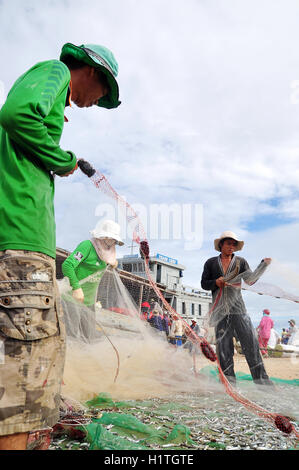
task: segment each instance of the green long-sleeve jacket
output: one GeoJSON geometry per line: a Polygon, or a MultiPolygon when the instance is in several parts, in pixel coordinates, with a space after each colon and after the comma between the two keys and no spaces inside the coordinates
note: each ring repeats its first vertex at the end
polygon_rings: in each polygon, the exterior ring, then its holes
{"type": "Polygon", "coordinates": [[[95,303],[97,290],[101,277],[101,275],[104,271],[107,265],[104,261],[99,258],[95,249],[90,240],[86,240],[81,242],[62,264],[62,271],[64,276],[68,277],[71,286],[73,290],[77,289],[81,287],[83,289],[84,297],[84,304],[88,305],[92,305],[95,303]],[[79,282],[98,272],[98,275],[92,280],[81,284],[79,282]]]}
{"type": "Polygon", "coordinates": [[[42,252],[54,258],[56,254],[55,220],[54,213],[54,182],[53,173],[61,175],[70,171],[76,166],[76,158],[73,153],[62,150],[59,145],[64,123],[64,112],[70,79],[69,69],[61,62],[57,60],[51,60],[37,64],[19,78],[13,85],[3,106],[0,111],[0,218],[1,222],[0,239],[0,250],[11,249],[17,249],[42,252]]]}

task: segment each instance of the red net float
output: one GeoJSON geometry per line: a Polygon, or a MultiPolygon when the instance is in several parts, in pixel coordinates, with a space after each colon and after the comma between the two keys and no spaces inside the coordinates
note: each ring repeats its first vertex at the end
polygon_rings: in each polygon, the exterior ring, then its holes
{"type": "Polygon", "coordinates": [[[217,357],[214,351],[210,345],[207,342],[203,341],[200,344],[201,350],[205,357],[213,362],[217,361],[217,357]]]}
{"type": "Polygon", "coordinates": [[[147,241],[141,241],[140,244],[140,255],[144,258],[148,259],[149,257],[149,246],[147,241]]]}
{"type": "Polygon", "coordinates": [[[38,431],[30,432],[28,437],[27,444],[27,450],[48,450],[49,447],[51,442],[51,436],[52,428],[48,429],[38,431]]]}
{"type": "Polygon", "coordinates": [[[289,419],[284,416],[280,415],[277,415],[275,419],[275,424],[278,429],[283,432],[287,434],[291,434],[293,429],[293,427],[289,419]]]}

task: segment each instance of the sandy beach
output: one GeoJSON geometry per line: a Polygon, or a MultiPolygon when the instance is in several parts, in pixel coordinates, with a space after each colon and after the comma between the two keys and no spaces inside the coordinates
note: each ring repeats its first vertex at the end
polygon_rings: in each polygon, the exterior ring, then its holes
{"type": "MultiPolygon", "coordinates": [[[[280,378],[286,380],[299,379],[299,357],[287,357],[283,358],[264,358],[264,362],[265,366],[267,372],[270,377],[280,378]]],[[[234,355],[235,371],[237,372],[250,373],[245,357],[242,355],[236,354],[234,355]]]]}

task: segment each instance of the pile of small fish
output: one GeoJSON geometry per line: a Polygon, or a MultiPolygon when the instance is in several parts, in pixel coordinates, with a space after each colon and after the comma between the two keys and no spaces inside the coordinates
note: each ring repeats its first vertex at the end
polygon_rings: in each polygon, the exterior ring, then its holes
{"type": "MultiPolygon", "coordinates": [[[[170,429],[176,424],[184,425],[189,429],[191,442],[177,444],[173,443],[164,445],[148,444],[148,449],[165,450],[169,449],[210,450],[283,450],[298,449],[299,445],[294,435],[287,435],[279,431],[275,426],[259,417],[252,414],[230,397],[222,393],[213,391],[192,395],[183,393],[167,399],[156,399],[148,400],[146,406],[141,402],[127,402],[126,410],[118,409],[118,413],[129,413],[145,424],[151,425],[157,429],[170,429]]],[[[270,411],[286,414],[298,430],[299,415],[298,401],[295,397],[299,394],[297,387],[288,387],[278,386],[274,395],[265,390],[257,391],[253,385],[245,389],[247,398],[257,401],[270,411]]],[[[87,450],[90,446],[86,442],[73,440],[65,436],[60,436],[53,438],[49,450],[87,450]]],[[[113,412],[117,411],[114,407],[113,412]]],[[[132,438],[128,437],[129,442],[132,438]]]]}
{"type": "Polygon", "coordinates": [[[192,409],[188,412],[184,412],[175,418],[180,419],[191,431],[192,440],[196,442],[198,450],[277,450],[287,450],[295,447],[296,443],[296,439],[279,431],[269,423],[245,410],[242,406],[224,398],[200,397],[200,402],[194,396],[192,402],[189,396],[189,405],[192,409]]]}

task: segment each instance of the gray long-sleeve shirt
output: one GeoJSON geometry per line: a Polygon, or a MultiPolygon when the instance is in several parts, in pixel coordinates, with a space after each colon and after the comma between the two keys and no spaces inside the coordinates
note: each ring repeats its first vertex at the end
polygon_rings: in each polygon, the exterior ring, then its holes
{"type": "MultiPolygon", "coordinates": [[[[224,273],[221,260],[221,255],[211,258],[206,261],[202,275],[201,284],[203,289],[212,291],[213,304],[214,304],[219,293],[219,289],[216,284],[216,280],[220,277],[223,277],[224,279],[233,283],[240,283],[243,278],[245,282],[252,284],[261,276],[267,267],[267,264],[263,261],[259,264],[255,271],[252,272],[247,261],[243,258],[235,255],[232,256],[231,262],[225,274],[224,273]]],[[[226,315],[231,314],[237,314],[246,313],[246,308],[242,296],[240,288],[225,286],[222,293],[221,297],[211,313],[210,324],[214,326],[226,315]]]]}

